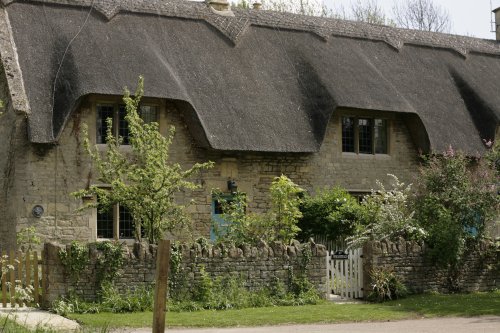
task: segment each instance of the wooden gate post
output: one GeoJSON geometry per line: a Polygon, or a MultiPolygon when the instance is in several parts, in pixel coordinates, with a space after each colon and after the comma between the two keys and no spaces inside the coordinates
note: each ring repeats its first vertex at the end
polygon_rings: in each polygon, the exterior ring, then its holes
{"type": "Polygon", "coordinates": [[[168,277],[170,258],[170,240],[160,240],[157,251],[155,293],[153,319],[153,333],[163,333],[165,329],[165,320],[166,302],[168,282],[168,277]]]}

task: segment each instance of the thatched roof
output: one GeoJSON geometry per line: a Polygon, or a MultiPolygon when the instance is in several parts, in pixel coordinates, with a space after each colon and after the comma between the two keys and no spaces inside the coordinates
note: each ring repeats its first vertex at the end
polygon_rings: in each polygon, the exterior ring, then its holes
{"type": "Polygon", "coordinates": [[[177,0],[44,0],[30,1],[2,0],[8,17],[0,14],[0,26],[10,26],[10,31],[0,33],[0,51],[4,67],[11,74],[9,86],[19,102],[19,110],[29,113],[29,135],[32,142],[44,143],[56,141],[69,116],[83,96],[94,93],[122,95],[124,86],[134,86],[139,75],[144,75],[147,96],[186,101],[191,107],[190,119],[194,119],[193,127],[203,132],[196,135],[202,145],[223,150],[291,152],[313,152],[318,150],[322,142],[328,120],[338,107],[345,107],[411,114],[424,125],[431,150],[444,151],[450,144],[471,153],[483,150],[482,139],[493,139],[500,117],[500,95],[497,90],[500,73],[500,46],[496,41],[444,34],[400,29],[356,22],[254,10],[234,10],[235,17],[222,16],[213,12],[206,4],[177,0]],[[24,105],[20,96],[25,96],[29,105],[24,105]]]}

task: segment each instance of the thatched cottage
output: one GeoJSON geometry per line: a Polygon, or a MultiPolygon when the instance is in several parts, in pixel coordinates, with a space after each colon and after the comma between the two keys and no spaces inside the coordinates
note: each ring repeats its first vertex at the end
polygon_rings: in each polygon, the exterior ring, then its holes
{"type": "Polygon", "coordinates": [[[444,151],[450,144],[471,154],[484,152],[483,140],[498,137],[500,106],[498,79],[500,75],[500,45],[497,41],[445,34],[407,30],[355,22],[257,10],[230,9],[222,1],[207,3],[171,0],[0,0],[0,97],[5,104],[0,124],[1,148],[0,244],[14,244],[16,229],[34,225],[44,240],[94,240],[98,238],[130,237],[130,217],[119,205],[105,215],[93,211],[75,212],[83,203],[68,194],[95,183],[96,179],[81,143],[80,126],[86,122],[97,145],[104,143],[105,118],[113,117],[116,135],[127,136],[127,124],[123,121],[121,96],[125,85],[134,88],[139,75],[145,75],[146,95],[142,108],[143,117],[158,121],[163,132],[172,124],[178,129],[170,157],[185,165],[212,159],[217,166],[195,179],[203,186],[199,191],[184,194],[186,200],[193,198],[197,201],[190,208],[197,234],[208,236],[210,218],[216,208],[210,193],[212,188],[226,189],[229,179],[248,195],[249,210],[258,211],[267,208],[266,190],[274,177],[283,173],[308,190],[337,185],[357,193],[369,191],[378,179],[385,181],[391,172],[410,182],[418,164],[418,152],[444,151]]]}

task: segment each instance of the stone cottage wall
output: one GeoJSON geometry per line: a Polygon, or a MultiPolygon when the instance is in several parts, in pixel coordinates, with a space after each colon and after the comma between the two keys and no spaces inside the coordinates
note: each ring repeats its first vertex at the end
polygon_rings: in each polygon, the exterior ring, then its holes
{"type": "MultiPolygon", "coordinates": [[[[360,112],[353,110],[339,110],[330,121],[319,153],[270,153],[217,151],[199,147],[193,138],[183,115],[185,110],[180,105],[164,100],[157,100],[160,110],[160,130],[166,134],[170,125],[175,125],[176,135],[171,147],[170,159],[186,168],[197,162],[214,161],[215,167],[194,177],[193,181],[200,185],[200,189],[178,194],[178,202],[195,202],[187,208],[194,222],[192,235],[208,237],[211,217],[212,189],[217,188],[227,192],[227,181],[231,179],[236,181],[239,190],[246,193],[248,212],[264,212],[269,206],[268,189],[274,178],[284,174],[305,189],[312,192],[325,187],[340,186],[352,191],[369,191],[376,186],[374,180],[378,179],[387,185],[389,178],[386,173],[392,173],[409,183],[417,167],[417,152],[404,121],[397,114],[387,113],[379,115],[390,118],[390,153],[386,155],[359,155],[341,152],[341,135],[340,118],[342,114],[352,115],[360,112]]],[[[57,144],[38,145],[29,143],[25,131],[10,149],[15,152],[9,160],[10,166],[15,166],[8,175],[11,183],[2,193],[9,198],[0,213],[9,218],[2,221],[0,241],[11,243],[15,230],[34,225],[42,241],[68,243],[73,240],[96,241],[96,210],[77,211],[83,202],[72,197],[71,193],[92,184],[99,184],[96,172],[92,170],[90,161],[83,148],[81,134],[83,124],[88,124],[91,138],[95,137],[95,103],[113,98],[119,101],[119,97],[91,96],[82,101],[80,108],[70,118],[57,144]],[[41,217],[34,217],[32,211],[37,204],[45,210],[41,217]]],[[[174,234],[169,238],[188,240],[188,234],[174,234]]]]}
{"type": "Polygon", "coordinates": [[[426,245],[411,241],[402,241],[396,242],[369,242],[363,249],[364,288],[366,295],[372,290],[370,276],[370,272],[375,268],[383,268],[392,270],[403,279],[405,284],[410,291],[419,293],[433,291],[445,293],[459,291],[464,292],[489,291],[500,288],[500,250],[496,248],[494,244],[485,242],[480,244],[480,248],[475,252],[468,254],[458,279],[458,284],[450,285],[448,269],[436,267],[426,256],[426,245]]]}
{"type": "MultiPolygon", "coordinates": [[[[303,248],[310,248],[312,256],[306,270],[308,278],[323,295],[326,291],[326,248],[322,245],[308,243],[285,246],[278,242],[270,245],[263,243],[258,246],[225,247],[211,247],[203,248],[198,244],[181,246],[182,260],[180,275],[181,285],[191,290],[201,278],[201,267],[213,278],[231,275],[242,278],[246,287],[251,290],[255,290],[270,284],[276,278],[286,282],[292,269],[295,275],[300,273],[303,267],[303,248]]],[[[89,249],[90,265],[81,273],[77,283],[65,271],[58,255],[63,246],[47,242],[44,253],[47,288],[44,306],[49,306],[52,301],[72,290],[87,300],[95,300],[98,292],[96,259],[100,255],[92,244],[89,249]]],[[[154,280],[156,265],[156,247],[135,243],[133,250],[125,246],[124,253],[125,262],[113,284],[120,290],[124,291],[151,284],[154,280]]]]}

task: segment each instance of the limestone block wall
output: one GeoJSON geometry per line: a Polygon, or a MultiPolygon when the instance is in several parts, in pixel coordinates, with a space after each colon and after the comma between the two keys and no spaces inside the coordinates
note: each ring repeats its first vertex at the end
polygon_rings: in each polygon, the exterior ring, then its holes
{"type": "Polygon", "coordinates": [[[7,249],[11,249],[15,247],[16,233],[16,212],[10,209],[13,202],[12,197],[15,190],[15,179],[16,171],[20,166],[16,164],[16,160],[19,155],[23,154],[23,144],[27,139],[26,116],[25,114],[15,109],[14,103],[10,99],[9,87],[7,83],[6,74],[2,64],[0,64],[0,101],[4,104],[0,111],[0,215],[0,248],[7,249]]]}
{"type": "Polygon", "coordinates": [[[456,288],[462,292],[489,291],[500,288],[500,251],[493,243],[483,242],[477,251],[468,254],[458,277],[458,285],[450,285],[448,269],[437,267],[426,256],[426,244],[401,240],[397,242],[384,241],[380,242],[369,242],[364,246],[363,251],[364,289],[367,294],[372,290],[370,276],[370,272],[375,268],[383,268],[392,270],[400,276],[410,291],[419,293],[433,291],[446,293],[457,291],[456,288]]]}
{"type": "MultiPolygon", "coordinates": [[[[296,275],[304,271],[304,248],[310,249],[311,257],[305,271],[310,282],[314,284],[320,293],[326,294],[326,261],[327,249],[322,245],[318,245],[313,243],[295,244],[291,246],[286,246],[278,242],[270,245],[262,243],[258,246],[222,247],[202,247],[198,244],[181,246],[182,260],[179,272],[182,287],[192,291],[193,287],[201,279],[201,267],[213,278],[235,275],[243,279],[245,286],[252,291],[270,284],[276,278],[286,282],[291,270],[296,275]]],[[[52,301],[72,290],[87,300],[91,301],[96,299],[99,286],[97,279],[98,274],[96,260],[99,254],[95,246],[89,246],[89,253],[90,263],[80,275],[78,281],[72,278],[65,269],[58,256],[58,252],[62,249],[63,245],[51,244],[46,244],[44,254],[46,278],[47,284],[45,306],[49,306],[52,301]]],[[[125,247],[123,254],[125,262],[117,277],[114,281],[114,285],[121,291],[125,291],[154,283],[156,264],[156,247],[137,243],[131,248],[125,247]]]]}
{"type": "MultiPolygon", "coordinates": [[[[188,240],[193,236],[209,236],[212,198],[211,192],[215,187],[227,192],[227,180],[235,180],[239,190],[245,192],[248,200],[248,212],[264,212],[269,206],[268,190],[273,178],[284,174],[308,191],[313,192],[321,188],[339,185],[353,191],[369,191],[375,187],[375,180],[379,179],[387,185],[389,181],[388,173],[393,173],[406,182],[411,182],[418,165],[417,152],[404,121],[397,114],[385,113],[379,115],[390,118],[390,144],[389,155],[358,155],[341,152],[341,115],[359,113],[352,110],[338,110],[330,121],[319,153],[274,153],[215,151],[198,146],[192,136],[181,105],[168,101],[150,99],[160,106],[160,130],[166,135],[170,125],[176,126],[176,135],[171,147],[170,159],[187,168],[197,162],[214,161],[215,167],[194,177],[193,181],[200,185],[200,189],[177,194],[178,202],[195,202],[187,208],[194,223],[191,232],[178,233],[168,236],[172,239],[188,240]]],[[[24,227],[35,226],[42,240],[68,243],[73,240],[96,241],[96,210],[76,211],[84,203],[70,196],[72,192],[100,182],[83,148],[81,134],[83,124],[88,124],[91,138],[95,138],[95,125],[96,121],[95,104],[102,100],[114,99],[119,101],[119,96],[91,96],[84,100],[68,121],[62,134],[53,145],[37,145],[29,143],[25,133],[17,139],[11,149],[15,152],[11,163],[15,168],[9,178],[8,203],[2,209],[3,216],[10,216],[8,221],[3,222],[2,227],[10,230],[9,240],[2,235],[2,241],[11,241],[14,233],[24,227]],[[44,214],[39,218],[33,216],[32,211],[37,204],[44,208],[44,214]]],[[[378,116],[373,111],[370,116],[378,116]]]]}

